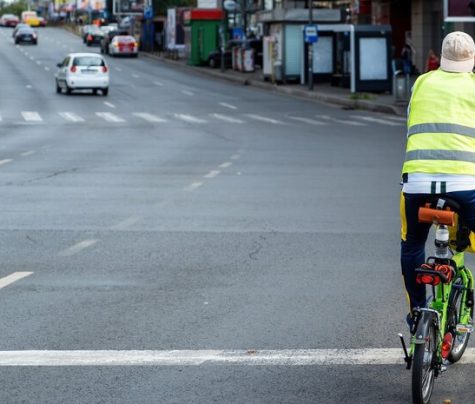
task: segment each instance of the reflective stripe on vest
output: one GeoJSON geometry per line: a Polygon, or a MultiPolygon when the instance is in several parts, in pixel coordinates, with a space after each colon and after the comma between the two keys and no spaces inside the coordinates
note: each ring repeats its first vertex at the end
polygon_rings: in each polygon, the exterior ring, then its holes
{"type": "Polygon", "coordinates": [[[414,85],[409,110],[406,155],[402,173],[414,173],[475,175],[475,75],[471,73],[448,73],[439,69],[419,77],[414,85]]]}

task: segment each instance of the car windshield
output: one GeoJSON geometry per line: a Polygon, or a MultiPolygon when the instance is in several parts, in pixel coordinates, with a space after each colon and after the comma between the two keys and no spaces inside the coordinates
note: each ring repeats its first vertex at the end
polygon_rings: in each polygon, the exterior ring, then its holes
{"type": "Polygon", "coordinates": [[[18,33],[22,34],[27,33],[27,34],[31,34],[35,32],[33,29],[29,28],[23,28],[19,29],[18,33]]]}
{"type": "Polygon", "coordinates": [[[105,65],[103,59],[99,57],[89,56],[79,56],[81,57],[76,57],[73,62],[73,66],[103,66],[105,65]]]}
{"type": "Polygon", "coordinates": [[[135,42],[135,39],[133,37],[129,36],[117,36],[114,38],[117,42],[126,43],[130,43],[135,42]]]}

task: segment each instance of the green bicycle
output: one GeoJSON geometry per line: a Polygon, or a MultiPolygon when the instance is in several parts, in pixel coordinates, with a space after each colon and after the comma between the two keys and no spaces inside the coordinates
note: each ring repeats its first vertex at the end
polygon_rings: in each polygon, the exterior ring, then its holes
{"type": "Polygon", "coordinates": [[[419,209],[419,222],[436,224],[435,246],[436,250],[435,256],[429,257],[423,265],[416,270],[417,282],[428,286],[432,293],[428,307],[414,309],[412,315],[413,323],[410,329],[412,337],[408,353],[403,336],[399,334],[405,356],[406,368],[412,370],[412,395],[414,404],[429,404],[435,380],[446,369],[446,365],[460,360],[467,346],[472,329],[474,299],[473,295],[474,281],[472,273],[464,264],[464,251],[470,244],[468,227],[463,223],[463,218],[459,216],[457,221],[456,213],[460,211],[460,206],[456,201],[443,197],[428,198],[426,206],[419,209]],[[448,226],[456,228],[456,239],[450,242],[448,226]]]}

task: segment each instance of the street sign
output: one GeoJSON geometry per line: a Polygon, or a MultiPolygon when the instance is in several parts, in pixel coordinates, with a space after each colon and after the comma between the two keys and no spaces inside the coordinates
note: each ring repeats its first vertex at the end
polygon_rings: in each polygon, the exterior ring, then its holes
{"type": "Polygon", "coordinates": [[[231,12],[236,11],[238,7],[238,5],[236,1],[232,0],[225,0],[223,4],[225,10],[231,12]]]}
{"type": "Polygon", "coordinates": [[[304,26],[304,39],[306,43],[316,43],[318,40],[318,33],[317,26],[312,24],[311,26],[310,24],[304,26]]]}
{"type": "Polygon", "coordinates": [[[153,7],[147,6],[144,11],[144,18],[147,19],[152,19],[153,17],[153,12],[152,8],[153,7]]]}

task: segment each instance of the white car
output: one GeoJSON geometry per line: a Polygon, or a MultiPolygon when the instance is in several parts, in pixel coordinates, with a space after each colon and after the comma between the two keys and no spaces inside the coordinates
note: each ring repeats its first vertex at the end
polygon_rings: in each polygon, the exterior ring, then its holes
{"type": "Polygon", "coordinates": [[[105,60],[101,55],[94,53],[72,53],[67,55],[63,62],[57,64],[58,70],[55,76],[56,80],[56,92],[61,94],[63,90],[69,95],[75,90],[82,90],[89,89],[96,95],[99,89],[105,97],[108,95],[109,81],[109,68],[105,60]]]}
{"type": "Polygon", "coordinates": [[[136,40],[133,36],[127,35],[118,35],[114,37],[109,45],[109,55],[113,56],[124,55],[135,57],[138,57],[138,44],[136,40]]]}

